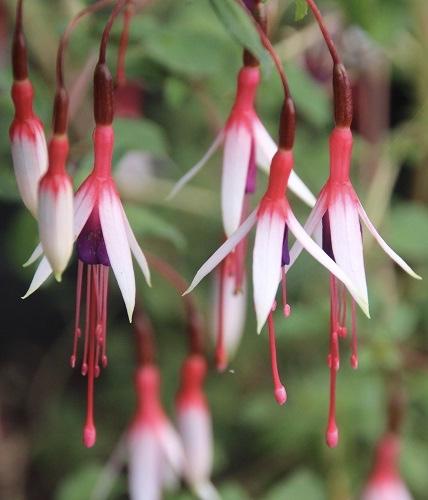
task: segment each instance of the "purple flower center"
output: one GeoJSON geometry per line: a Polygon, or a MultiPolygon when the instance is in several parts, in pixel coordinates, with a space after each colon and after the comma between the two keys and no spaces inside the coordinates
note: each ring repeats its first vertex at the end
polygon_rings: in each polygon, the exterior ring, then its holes
{"type": "Polygon", "coordinates": [[[110,266],[110,263],[102,232],[101,225],[99,219],[98,211],[94,210],[91,214],[79,236],[76,243],[78,257],[84,264],[93,265],[101,264],[105,266],[110,266]]]}
{"type": "Polygon", "coordinates": [[[248,167],[245,192],[247,194],[252,194],[255,192],[256,188],[257,172],[257,168],[255,158],[255,144],[253,139],[251,145],[250,155],[248,167]]]}
{"type": "Polygon", "coordinates": [[[331,238],[330,223],[328,211],[326,211],[322,218],[322,247],[324,251],[331,259],[335,261],[335,259],[333,251],[331,238]]]}
{"type": "Polygon", "coordinates": [[[284,231],[283,242],[282,249],[281,266],[289,265],[290,261],[289,247],[288,236],[289,230],[288,232],[288,227],[286,224],[284,231]]]}

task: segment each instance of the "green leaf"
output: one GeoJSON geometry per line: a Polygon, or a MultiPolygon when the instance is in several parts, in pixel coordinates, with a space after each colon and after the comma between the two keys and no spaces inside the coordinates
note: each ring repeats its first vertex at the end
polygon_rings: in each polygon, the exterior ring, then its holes
{"type": "Polygon", "coordinates": [[[86,463],[83,467],[78,470],[73,474],[62,482],[56,495],[56,500],[80,500],[84,498],[89,498],[99,476],[101,469],[99,465],[86,463]]]}
{"type": "Polygon", "coordinates": [[[224,26],[235,40],[246,48],[258,58],[264,69],[268,68],[270,64],[267,54],[262,44],[258,33],[254,26],[249,13],[245,12],[236,0],[210,0],[211,5],[224,26]]]}
{"type": "Polygon", "coordinates": [[[313,473],[307,470],[303,469],[297,472],[289,478],[269,491],[264,500],[275,500],[280,498],[285,499],[300,499],[325,500],[326,498],[322,481],[313,473]]]}
{"type": "Polygon", "coordinates": [[[304,18],[307,14],[308,10],[308,6],[306,0],[296,0],[295,13],[295,21],[299,21],[304,18]]]}
{"type": "Polygon", "coordinates": [[[161,127],[152,121],[145,119],[136,120],[116,118],[114,123],[115,133],[115,152],[122,152],[133,149],[146,151],[155,154],[164,155],[167,149],[165,137],[161,127]]]}

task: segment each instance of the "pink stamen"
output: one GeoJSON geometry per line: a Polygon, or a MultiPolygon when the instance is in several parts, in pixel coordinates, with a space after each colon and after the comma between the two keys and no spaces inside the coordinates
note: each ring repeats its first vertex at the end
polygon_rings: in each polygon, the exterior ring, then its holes
{"type": "Polygon", "coordinates": [[[107,304],[108,288],[109,268],[104,266],[103,271],[103,302],[102,325],[103,333],[102,354],[102,358],[101,360],[103,368],[106,368],[108,363],[107,350],[107,337],[106,333],[107,323],[107,304]]]}
{"type": "Polygon", "coordinates": [[[229,256],[220,264],[219,275],[219,298],[218,321],[218,328],[216,341],[215,358],[216,367],[219,372],[224,372],[227,366],[227,355],[225,350],[224,341],[224,296],[225,276],[228,271],[228,267],[229,256]]]}
{"type": "Polygon", "coordinates": [[[76,292],[76,303],[75,326],[73,338],[73,349],[72,354],[70,358],[70,364],[72,368],[75,368],[77,357],[77,348],[79,339],[81,336],[80,322],[81,302],[82,285],[83,273],[83,263],[78,259],[77,281],[76,292]]]}
{"type": "Polygon", "coordinates": [[[345,338],[347,334],[346,322],[347,312],[347,294],[345,286],[341,283],[338,283],[339,292],[339,296],[338,301],[339,299],[339,322],[338,333],[341,338],[345,338]]]}
{"type": "Polygon", "coordinates": [[[271,362],[272,377],[273,381],[274,389],[274,395],[276,400],[279,405],[282,405],[286,402],[287,398],[286,390],[280,379],[277,363],[276,343],[275,330],[272,312],[270,312],[268,319],[269,343],[271,362]]]}
{"type": "Polygon", "coordinates": [[[86,300],[85,323],[85,332],[84,349],[83,360],[81,370],[82,375],[86,376],[88,369],[88,349],[90,330],[90,322],[91,298],[91,280],[92,282],[91,273],[91,269],[92,265],[87,267],[86,294],[86,300]]]}
{"type": "Polygon", "coordinates": [[[351,321],[352,325],[351,344],[352,353],[351,356],[351,365],[353,369],[358,369],[358,345],[357,341],[356,322],[356,305],[354,300],[352,300],[351,309],[351,316],[352,320],[351,321]]]}
{"type": "Polygon", "coordinates": [[[289,317],[291,313],[291,307],[287,302],[287,296],[286,277],[286,273],[284,268],[282,266],[282,273],[281,286],[282,294],[283,308],[283,312],[285,317],[289,317]]]}
{"type": "Polygon", "coordinates": [[[338,337],[337,332],[332,330],[330,336],[330,352],[329,357],[330,379],[330,398],[329,409],[328,424],[326,434],[326,442],[329,447],[332,448],[336,447],[338,443],[339,434],[336,422],[336,379],[339,366],[339,358],[338,337]]]}

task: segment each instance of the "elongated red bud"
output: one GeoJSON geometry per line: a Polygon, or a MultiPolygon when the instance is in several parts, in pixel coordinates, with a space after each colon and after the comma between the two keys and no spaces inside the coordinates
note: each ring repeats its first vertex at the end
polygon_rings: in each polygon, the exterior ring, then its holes
{"type": "Polygon", "coordinates": [[[94,111],[95,121],[97,125],[110,125],[113,121],[114,110],[113,78],[107,64],[102,62],[97,64],[94,74],[94,111]]]}
{"type": "Polygon", "coordinates": [[[343,64],[338,63],[333,66],[333,81],[334,103],[335,124],[339,127],[351,127],[353,110],[352,99],[352,90],[348,75],[343,64]]]}
{"type": "Polygon", "coordinates": [[[294,103],[291,97],[287,97],[284,102],[281,113],[280,121],[279,134],[279,148],[286,150],[290,150],[293,148],[295,136],[296,118],[294,103]]]}

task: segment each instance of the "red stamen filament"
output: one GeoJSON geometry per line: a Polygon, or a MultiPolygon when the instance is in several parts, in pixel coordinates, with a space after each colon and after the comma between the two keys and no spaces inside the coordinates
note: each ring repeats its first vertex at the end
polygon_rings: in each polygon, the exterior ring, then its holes
{"type": "Polygon", "coordinates": [[[215,361],[218,372],[223,372],[227,365],[227,356],[224,344],[224,310],[225,280],[228,264],[228,257],[221,263],[219,271],[218,312],[218,321],[215,354],[215,361]]]}
{"type": "Polygon", "coordinates": [[[356,321],[356,305],[354,300],[352,300],[351,309],[351,322],[352,326],[351,335],[351,347],[352,351],[351,358],[351,365],[353,369],[358,369],[358,346],[357,342],[356,321]]]}
{"type": "MultiPolygon", "coordinates": [[[[272,310],[268,318],[269,343],[271,362],[272,377],[273,381],[274,389],[274,395],[276,400],[279,405],[282,405],[286,402],[287,398],[286,390],[280,379],[277,362],[276,343],[275,328],[274,324],[272,310]]],[[[275,306],[271,309],[274,310],[275,306]]]]}
{"type": "Polygon", "coordinates": [[[347,295],[346,288],[340,281],[339,286],[339,303],[340,307],[339,314],[339,326],[338,333],[341,338],[345,338],[347,334],[346,322],[347,314],[347,295]]]}
{"type": "Polygon", "coordinates": [[[291,307],[287,302],[287,295],[286,276],[286,272],[283,266],[282,268],[282,273],[281,278],[282,276],[281,283],[282,296],[283,308],[283,312],[285,317],[289,317],[291,313],[291,307]]]}
{"type": "MultiPolygon", "coordinates": [[[[93,413],[94,409],[94,379],[98,377],[101,371],[100,360],[103,367],[107,366],[106,341],[107,301],[109,268],[102,265],[88,265],[86,273],[86,298],[83,357],[81,370],[81,374],[88,377],[87,392],[87,410],[83,436],[85,446],[90,447],[94,445],[96,436],[93,413]]],[[[81,335],[80,321],[84,268],[84,262],[78,261],[76,301],[76,315],[73,345],[73,353],[71,357],[71,365],[76,366],[78,342],[81,335]]]]}

